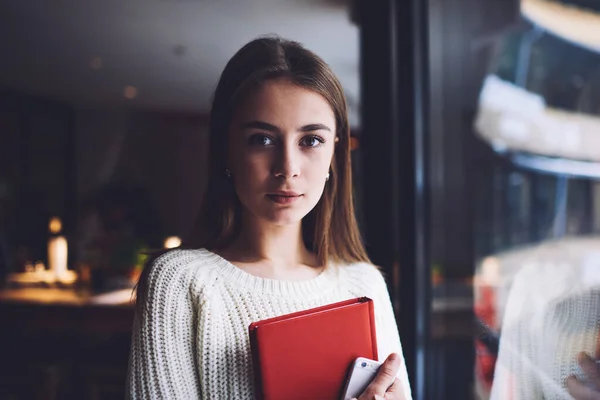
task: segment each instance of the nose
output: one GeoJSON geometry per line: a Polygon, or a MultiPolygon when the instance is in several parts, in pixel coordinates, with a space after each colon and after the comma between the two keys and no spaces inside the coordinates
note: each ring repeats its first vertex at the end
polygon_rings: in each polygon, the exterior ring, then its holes
{"type": "Polygon", "coordinates": [[[273,172],[274,176],[288,180],[300,175],[300,169],[299,150],[292,144],[290,145],[283,145],[278,148],[276,159],[273,166],[273,172]]]}

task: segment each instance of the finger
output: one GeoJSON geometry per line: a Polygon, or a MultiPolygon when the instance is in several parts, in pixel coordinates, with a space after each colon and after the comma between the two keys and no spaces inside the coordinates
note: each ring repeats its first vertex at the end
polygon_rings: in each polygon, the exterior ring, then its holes
{"type": "Polygon", "coordinates": [[[592,389],[576,379],[576,378],[572,376],[567,379],[566,384],[568,391],[571,395],[571,396],[577,400],[596,400],[600,399],[600,394],[592,390],[592,389]]]}
{"type": "Polygon", "coordinates": [[[388,400],[407,400],[404,396],[404,392],[401,381],[397,378],[396,378],[393,383],[387,391],[385,395],[385,399],[388,400]]]}
{"type": "Polygon", "coordinates": [[[598,367],[596,363],[589,355],[583,352],[578,355],[578,361],[584,372],[588,378],[589,381],[598,388],[600,388],[600,374],[598,370],[598,367]]]}
{"type": "Polygon", "coordinates": [[[368,386],[364,393],[359,398],[359,400],[371,400],[375,395],[384,396],[388,388],[393,384],[400,365],[400,357],[393,352],[385,361],[380,368],[376,376],[368,386]]]}

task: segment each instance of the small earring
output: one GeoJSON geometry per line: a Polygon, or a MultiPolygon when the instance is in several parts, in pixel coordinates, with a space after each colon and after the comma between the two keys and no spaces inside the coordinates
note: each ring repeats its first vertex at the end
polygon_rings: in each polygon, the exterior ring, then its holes
{"type": "Polygon", "coordinates": [[[225,171],[225,175],[229,178],[231,178],[231,172],[230,170],[226,168],[225,171]]]}
{"type": "Polygon", "coordinates": [[[330,173],[327,173],[326,176],[326,181],[328,181],[330,177],[330,173]]]}

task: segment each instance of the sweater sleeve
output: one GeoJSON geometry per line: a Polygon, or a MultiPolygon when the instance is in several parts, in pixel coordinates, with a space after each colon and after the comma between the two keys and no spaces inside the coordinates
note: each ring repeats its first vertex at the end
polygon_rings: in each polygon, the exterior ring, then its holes
{"type": "MultiPolygon", "coordinates": [[[[404,400],[412,400],[412,395],[406,365],[403,353],[397,325],[389,293],[384,278],[377,269],[374,273],[375,286],[375,290],[373,295],[375,304],[376,325],[379,357],[380,361],[384,360],[392,353],[396,353],[400,355],[401,359],[401,364],[397,376],[403,386],[404,400]]],[[[371,268],[376,269],[372,265],[371,268]]]]}
{"type": "Polygon", "coordinates": [[[345,267],[348,272],[351,289],[351,293],[356,296],[367,296],[373,300],[374,304],[376,329],[379,361],[383,361],[392,353],[396,353],[400,355],[401,359],[401,364],[396,377],[400,380],[403,390],[403,400],[412,400],[412,395],[409,380],[398,329],[392,304],[385,280],[382,274],[375,266],[365,263],[359,263],[345,267]]]}
{"type": "Polygon", "coordinates": [[[153,399],[157,398],[190,399],[200,398],[200,391],[195,346],[195,327],[196,314],[191,287],[193,270],[185,265],[175,251],[159,257],[153,264],[147,281],[145,302],[137,307],[134,319],[127,385],[127,399],[153,399]]]}
{"type": "Polygon", "coordinates": [[[533,299],[531,298],[532,282],[536,281],[535,277],[530,277],[526,268],[516,277],[510,290],[503,319],[498,357],[496,362],[491,396],[492,400],[510,399],[515,400],[536,399],[543,398],[540,383],[541,375],[536,361],[535,348],[536,340],[533,333],[534,329],[535,314],[532,310],[533,299]]]}

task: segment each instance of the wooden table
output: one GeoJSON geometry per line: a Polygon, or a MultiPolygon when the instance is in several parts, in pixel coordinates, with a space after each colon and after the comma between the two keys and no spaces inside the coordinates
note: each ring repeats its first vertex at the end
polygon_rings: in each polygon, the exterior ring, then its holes
{"type": "Polygon", "coordinates": [[[77,291],[73,289],[38,288],[25,288],[21,289],[8,289],[0,290],[0,324],[14,330],[41,330],[51,333],[58,333],[62,332],[99,334],[106,333],[125,333],[130,332],[133,318],[133,304],[131,300],[132,289],[126,289],[107,293],[95,294],[88,291],[77,291]]]}
{"type": "Polygon", "coordinates": [[[122,398],[124,393],[129,344],[134,311],[131,288],[98,294],[83,290],[51,288],[0,289],[0,399],[12,396],[17,399],[90,398],[122,398]]]}

